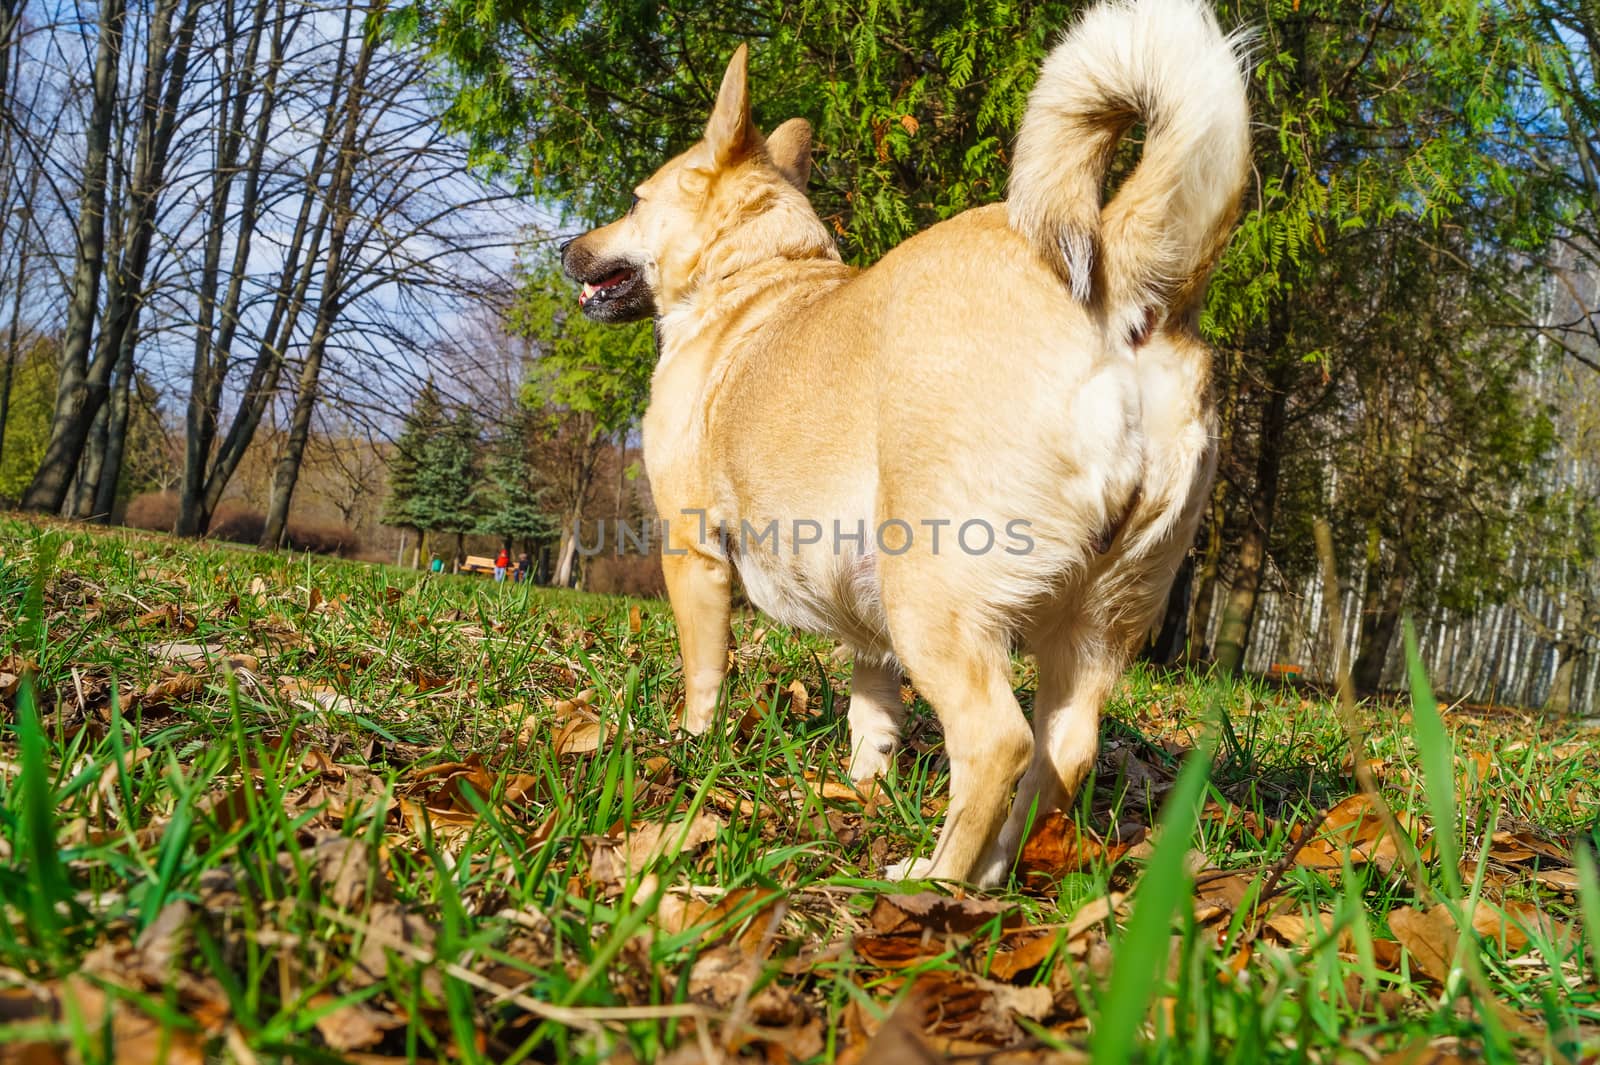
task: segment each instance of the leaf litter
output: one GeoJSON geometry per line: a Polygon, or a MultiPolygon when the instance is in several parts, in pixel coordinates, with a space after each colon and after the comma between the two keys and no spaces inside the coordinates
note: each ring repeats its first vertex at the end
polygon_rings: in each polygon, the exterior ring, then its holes
{"type": "MultiPolygon", "coordinates": [[[[846,782],[827,693],[844,683],[832,656],[812,654],[801,678],[773,654],[775,634],[755,629],[731,654],[746,695],[729,725],[734,761],[708,764],[670,738],[622,674],[672,656],[671,630],[633,603],[608,616],[552,607],[527,640],[504,602],[468,609],[421,605],[422,587],[286,585],[284,568],[230,575],[157,550],[138,569],[146,597],[173,597],[123,617],[118,637],[140,655],[133,669],[89,658],[39,674],[46,727],[76,748],[94,783],[58,831],[93,912],[70,956],[21,955],[0,973],[0,1046],[29,1048],[36,1061],[78,1060],[72,1032],[109,1032],[123,1061],[199,1061],[284,1039],[371,1061],[405,1058],[418,1035],[442,1057],[501,1054],[554,1027],[584,1036],[588,1060],[925,1062],[965,1055],[991,1062],[1077,1062],[1149,849],[1151,816],[1195,732],[1179,693],[1140,703],[1132,716],[1150,739],[1109,738],[1086,809],[1043,816],[1020,849],[1012,889],[993,898],[950,889],[910,891],[835,874],[876,871],[915,844],[918,820],[942,814],[939,736],[916,717],[895,777],[865,791],[846,782]],[[164,890],[110,875],[111,861],[172,852],[192,864],[164,890]],[[800,760],[766,736],[815,732],[832,764],[800,760]],[[217,746],[238,750],[186,784],[184,770],[217,746]],[[237,988],[270,972],[268,1006],[246,1004],[237,988]],[[598,685],[593,662],[611,652],[619,671],[598,685]]],[[[1222,982],[1261,987],[1330,953],[1347,966],[1345,997],[1385,1016],[1425,1012],[1457,978],[1463,949],[1498,958],[1527,988],[1581,987],[1595,976],[1572,910],[1581,889],[1570,836],[1506,816],[1476,837],[1461,874],[1481,895],[1454,907],[1410,894],[1400,856],[1406,843],[1436,863],[1422,805],[1397,807],[1398,840],[1359,790],[1310,809],[1263,781],[1217,793],[1202,813],[1188,926],[1222,982]],[[1357,935],[1340,903],[1352,890],[1364,898],[1371,924],[1357,935]],[[1205,842],[1209,831],[1237,841],[1220,849],[1205,842]]],[[[1373,1035],[1370,1060],[1453,1061],[1462,1044],[1373,1035]]],[[[1519,818],[1529,811],[1493,798],[1507,786],[1491,760],[1474,751],[1459,778],[1519,818]]],[[[0,697],[9,715],[31,660],[0,647],[0,697]]],[[[58,623],[92,604],[77,578],[46,591],[58,623]]],[[[1415,784],[1392,754],[1366,766],[1398,790],[1415,784]]],[[[10,739],[0,749],[8,789],[22,771],[10,739]]],[[[1566,740],[1549,748],[1594,763],[1595,745],[1566,740]]],[[[1538,994],[1498,1008],[1513,1017],[1541,1010],[1538,994]]],[[[95,540],[76,568],[90,573],[95,540]]]]}

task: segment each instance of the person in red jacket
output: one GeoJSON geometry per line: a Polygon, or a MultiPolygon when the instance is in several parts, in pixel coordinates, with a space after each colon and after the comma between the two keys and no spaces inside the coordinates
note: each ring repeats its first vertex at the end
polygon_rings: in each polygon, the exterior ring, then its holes
{"type": "Polygon", "coordinates": [[[494,579],[497,583],[503,582],[506,578],[510,562],[509,552],[506,548],[502,547],[496,557],[494,565],[494,579]]]}

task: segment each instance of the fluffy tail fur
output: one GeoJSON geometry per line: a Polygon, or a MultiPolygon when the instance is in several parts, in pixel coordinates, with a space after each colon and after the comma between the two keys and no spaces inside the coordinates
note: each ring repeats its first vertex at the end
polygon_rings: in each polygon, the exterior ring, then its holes
{"type": "Polygon", "coordinates": [[[1196,303],[1234,219],[1250,161],[1244,36],[1224,36],[1204,0],[1110,0],[1089,10],[1049,55],[1030,98],[1018,139],[1009,193],[1009,221],[1060,273],[1076,300],[1101,305],[1111,327],[1128,337],[1140,337],[1168,313],[1196,303]],[[1103,210],[1100,191],[1116,144],[1137,120],[1146,130],[1142,160],[1103,210]]]}

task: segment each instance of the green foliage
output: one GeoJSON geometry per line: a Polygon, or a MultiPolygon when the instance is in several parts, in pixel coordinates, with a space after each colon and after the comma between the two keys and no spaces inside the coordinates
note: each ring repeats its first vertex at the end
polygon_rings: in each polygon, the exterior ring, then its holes
{"type": "Polygon", "coordinates": [[[424,461],[418,481],[419,490],[411,506],[422,527],[432,532],[467,533],[476,529],[481,475],[480,448],[480,432],[476,417],[469,407],[458,408],[443,430],[424,451],[424,461]]]}
{"type": "Polygon", "coordinates": [[[403,528],[424,529],[422,507],[418,501],[423,493],[423,478],[428,459],[429,444],[438,438],[446,422],[441,397],[431,377],[414,401],[403,422],[401,431],[389,463],[389,494],[385,501],[381,519],[386,524],[403,528]]]}
{"type": "Polygon", "coordinates": [[[1269,0],[1265,13],[1243,6],[1236,16],[1260,27],[1252,104],[1258,129],[1254,144],[1258,172],[1240,224],[1211,287],[1204,326],[1219,343],[1237,343],[1248,328],[1265,320],[1273,300],[1316,291],[1313,277],[1336,252],[1339,237],[1407,218],[1433,229],[1458,221],[1464,209],[1492,206],[1504,239],[1534,240],[1551,216],[1517,177],[1519,160],[1508,153],[1503,133],[1516,124],[1525,100],[1517,93],[1515,73],[1528,58],[1519,25],[1503,9],[1474,0],[1373,4],[1334,0],[1269,0]]]}
{"type": "Polygon", "coordinates": [[[928,222],[1002,196],[1009,168],[1007,149],[1047,42],[1067,21],[1076,4],[1025,2],[843,5],[836,0],[803,0],[799,3],[641,5],[625,1],[416,0],[396,6],[390,26],[403,40],[422,42],[442,63],[451,95],[447,123],[470,138],[475,159],[486,168],[522,178],[529,190],[590,223],[621,212],[635,183],[700,134],[727,59],[740,42],[752,41],[756,118],[766,130],[793,116],[805,116],[816,128],[817,167],[810,192],[821,216],[833,223],[849,256],[872,260],[928,222]]]}
{"type": "Polygon", "coordinates": [[[487,485],[483,494],[479,530],[516,543],[548,541],[557,535],[558,523],[546,510],[543,501],[546,493],[543,477],[531,458],[541,422],[535,412],[524,406],[519,409],[516,422],[498,435],[490,444],[487,465],[487,485]]]}
{"type": "Polygon", "coordinates": [[[0,456],[0,501],[16,501],[31,481],[43,457],[48,439],[50,418],[54,403],[57,372],[55,343],[41,339],[22,351],[14,371],[8,416],[6,421],[3,452],[0,456]]]}
{"type": "Polygon", "coordinates": [[[463,405],[452,414],[447,412],[437,389],[430,378],[406,417],[390,463],[389,493],[381,519],[387,524],[431,532],[467,533],[476,529],[481,474],[479,425],[473,412],[463,405]]]}

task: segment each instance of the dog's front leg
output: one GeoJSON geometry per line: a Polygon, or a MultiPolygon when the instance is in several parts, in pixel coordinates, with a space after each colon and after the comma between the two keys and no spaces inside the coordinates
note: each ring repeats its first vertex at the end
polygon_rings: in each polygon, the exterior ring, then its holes
{"type": "Polygon", "coordinates": [[[662,563],[668,594],[680,637],[685,689],[684,729],[693,734],[703,733],[711,726],[716,712],[721,685],[728,668],[731,598],[729,563],[686,548],[685,553],[663,552],[662,563]]]}

